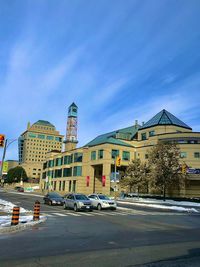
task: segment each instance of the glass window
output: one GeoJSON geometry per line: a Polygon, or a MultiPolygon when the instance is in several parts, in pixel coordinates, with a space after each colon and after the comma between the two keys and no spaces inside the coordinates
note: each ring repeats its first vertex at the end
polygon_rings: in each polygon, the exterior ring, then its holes
{"type": "Polygon", "coordinates": [[[73,176],[81,176],[82,174],[82,166],[75,166],[73,169],[73,176]]]}
{"type": "Polygon", "coordinates": [[[111,155],[112,153],[112,158],[115,159],[118,155],[119,157],[119,150],[112,150],[111,155]]]}
{"type": "Polygon", "coordinates": [[[64,156],[64,164],[71,164],[72,162],[72,156],[70,155],[66,155],[68,156],[64,156]]]}
{"type": "Polygon", "coordinates": [[[62,138],[60,137],[55,137],[55,141],[57,141],[62,142],[62,138]]]}
{"type": "Polygon", "coordinates": [[[63,181],[62,190],[65,191],[65,181],[63,181]]]}
{"type": "Polygon", "coordinates": [[[46,136],[46,139],[49,140],[54,140],[54,136],[46,136]]]}
{"type": "Polygon", "coordinates": [[[43,139],[45,139],[45,135],[39,134],[38,133],[38,138],[43,139]]]}
{"type": "Polygon", "coordinates": [[[74,153],[74,162],[82,162],[82,155],[84,154],[80,153],[74,153]]]}
{"type": "Polygon", "coordinates": [[[64,168],[63,171],[63,177],[68,177],[72,176],[72,168],[64,168]]]}
{"type": "Polygon", "coordinates": [[[141,139],[144,140],[148,139],[146,137],[146,133],[142,133],[141,135],[141,139]]]}
{"type": "Polygon", "coordinates": [[[36,138],[36,134],[32,133],[29,133],[28,137],[29,136],[31,138],[36,138]]]}
{"type": "Polygon", "coordinates": [[[62,169],[56,169],[55,172],[55,178],[62,177],[62,169]]]}
{"type": "MultiPolygon", "coordinates": [[[[69,184],[69,190],[67,191],[71,192],[71,187],[72,183],[70,179],[69,184]]],[[[70,200],[71,195],[69,195],[68,197],[70,200]]]]}
{"type": "Polygon", "coordinates": [[[56,165],[54,166],[61,166],[62,164],[62,158],[56,158],[56,163],[55,161],[56,165]]]}
{"type": "Polygon", "coordinates": [[[200,158],[200,152],[194,152],[194,158],[200,158]]]}
{"type": "Polygon", "coordinates": [[[151,137],[155,135],[155,131],[153,130],[151,131],[149,131],[149,137],[151,137]]]}
{"type": "Polygon", "coordinates": [[[92,151],[91,154],[91,160],[96,160],[96,151],[92,151]]]}
{"type": "Polygon", "coordinates": [[[130,152],[126,151],[123,151],[122,156],[123,161],[124,160],[128,160],[129,162],[130,158],[130,152]]]}
{"type": "Polygon", "coordinates": [[[186,158],[187,157],[187,153],[185,152],[181,152],[180,154],[180,158],[186,158]]]}
{"type": "Polygon", "coordinates": [[[98,150],[98,159],[102,159],[103,157],[103,152],[105,151],[101,150],[98,150]]]}

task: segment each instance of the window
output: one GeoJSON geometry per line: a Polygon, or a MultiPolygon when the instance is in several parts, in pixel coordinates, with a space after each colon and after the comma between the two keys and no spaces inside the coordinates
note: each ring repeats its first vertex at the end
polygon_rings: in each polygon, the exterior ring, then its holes
{"type": "Polygon", "coordinates": [[[62,177],[62,169],[56,169],[55,172],[55,178],[62,177]]]}
{"type": "Polygon", "coordinates": [[[73,169],[73,176],[81,176],[82,174],[82,166],[75,166],[73,169]]]}
{"type": "Polygon", "coordinates": [[[74,156],[74,162],[82,162],[82,155],[84,154],[80,153],[75,153],[74,156]]]}
{"type": "Polygon", "coordinates": [[[60,180],[59,182],[59,191],[61,191],[61,186],[62,182],[60,180]]]}
{"type": "Polygon", "coordinates": [[[194,158],[200,158],[200,152],[194,152],[194,158]]]}
{"type": "Polygon", "coordinates": [[[142,133],[141,135],[141,139],[144,140],[148,139],[146,137],[146,133],[142,133]]]}
{"type": "Polygon", "coordinates": [[[63,181],[62,190],[65,191],[65,181],[63,181]]]}
{"type": "Polygon", "coordinates": [[[151,131],[149,131],[149,137],[151,137],[155,135],[155,131],[153,130],[151,131]]]}
{"type": "Polygon", "coordinates": [[[29,136],[31,138],[36,138],[36,134],[32,133],[29,133],[28,137],[29,136]]]}
{"type": "Polygon", "coordinates": [[[98,159],[102,159],[103,157],[103,152],[105,151],[101,150],[98,150],[98,159]]]}
{"type": "Polygon", "coordinates": [[[46,139],[49,140],[54,140],[54,136],[46,136],[46,139]]]}
{"type": "Polygon", "coordinates": [[[61,166],[62,164],[62,158],[56,158],[56,163],[55,161],[56,165],[54,166],[61,166]]]}
{"type": "Polygon", "coordinates": [[[38,133],[38,138],[43,139],[45,139],[45,135],[39,134],[38,133]]]}
{"type": "MultiPolygon", "coordinates": [[[[69,181],[69,190],[67,191],[71,192],[71,181],[69,181]]],[[[70,196],[72,195],[68,196],[69,199],[70,196]]]]}
{"type": "Polygon", "coordinates": [[[54,183],[54,190],[56,190],[56,180],[54,183]]]}
{"type": "Polygon", "coordinates": [[[180,158],[187,158],[187,153],[185,152],[181,152],[180,154],[180,158]]]}
{"type": "Polygon", "coordinates": [[[63,171],[63,177],[68,177],[72,176],[72,168],[64,168],[63,171]]]}
{"type": "Polygon", "coordinates": [[[92,151],[91,154],[91,160],[96,160],[96,151],[92,151]]]}
{"type": "Polygon", "coordinates": [[[57,141],[62,142],[62,138],[60,137],[55,137],[55,141],[57,141]]]}
{"type": "Polygon", "coordinates": [[[73,181],[73,186],[72,191],[75,192],[76,192],[76,180],[73,181]]]}
{"type": "Polygon", "coordinates": [[[71,164],[72,162],[72,156],[70,155],[66,155],[68,156],[64,156],[64,164],[71,164]]]}
{"type": "Polygon", "coordinates": [[[112,153],[112,158],[115,159],[118,155],[119,157],[119,150],[112,150],[111,155],[112,153]]]}
{"type": "Polygon", "coordinates": [[[128,160],[129,162],[130,158],[130,152],[126,151],[123,151],[122,156],[123,161],[124,160],[128,160]]]}

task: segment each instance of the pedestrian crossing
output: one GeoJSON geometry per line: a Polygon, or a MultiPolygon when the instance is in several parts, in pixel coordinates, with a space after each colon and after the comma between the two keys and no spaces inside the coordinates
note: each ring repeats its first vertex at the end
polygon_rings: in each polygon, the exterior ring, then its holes
{"type": "Polygon", "coordinates": [[[181,213],[163,212],[148,212],[137,210],[129,209],[123,208],[125,209],[120,209],[116,211],[95,211],[97,210],[90,212],[81,212],[67,211],[64,210],[63,212],[49,212],[48,210],[48,215],[46,211],[45,215],[48,217],[94,217],[98,216],[100,217],[105,216],[103,217],[122,216],[137,216],[139,215],[144,216],[163,215],[185,215],[181,213]]]}

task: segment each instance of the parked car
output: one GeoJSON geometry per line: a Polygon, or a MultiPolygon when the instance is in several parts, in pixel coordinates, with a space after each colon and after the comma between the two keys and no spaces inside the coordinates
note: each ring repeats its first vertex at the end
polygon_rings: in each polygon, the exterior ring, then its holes
{"type": "Polygon", "coordinates": [[[99,209],[97,210],[105,209],[109,209],[116,210],[117,206],[116,201],[114,199],[110,199],[109,197],[102,194],[92,194],[87,197],[91,200],[92,204],[93,207],[99,209]]]}
{"type": "Polygon", "coordinates": [[[74,209],[74,211],[85,210],[92,211],[92,204],[88,197],[86,195],[82,194],[81,194],[71,193],[73,194],[69,194],[64,197],[64,208],[67,209],[74,209]]]}
{"type": "Polygon", "coordinates": [[[24,192],[24,188],[20,186],[16,186],[14,189],[19,192],[24,192]]]}
{"type": "Polygon", "coordinates": [[[44,199],[44,204],[53,205],[63,205],[64,203],[64,198],[62,196],[55,192],[52,192],[48,193],[45,197],[44,195],[43,201],[44,199]]]}

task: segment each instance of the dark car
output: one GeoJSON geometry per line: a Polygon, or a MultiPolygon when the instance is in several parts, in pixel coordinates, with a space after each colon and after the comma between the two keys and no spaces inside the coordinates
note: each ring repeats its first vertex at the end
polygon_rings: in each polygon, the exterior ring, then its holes
{"type": "Polygon", "coordinates": [[[44,199],[44,204],[53,205],[62,205],[64,204],[64,200],[62,196],[55,192],[52,192],[48,193],[45,197],[44,195],[43,201],[44,199]]]}
{"type": "Polygon", "coordinates": [[[84,210],[87,211],[91,211],[93,210],[91,201],[89,199],[86,195],[82,194],[78,194],[72,193],[73,194],[69,194],[64,197],[65,202],[64,203],[64,208],[67,209],[74,209],[74,211],[84,210]]]}
{"type": "Polygon", "coordinates": [[[16,186],[14,189],[19,192],[24,192],[24,188],[20,186],[16,186]]]}

